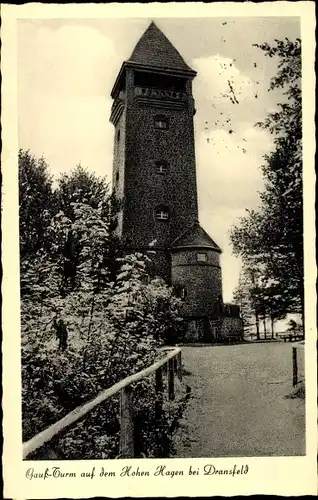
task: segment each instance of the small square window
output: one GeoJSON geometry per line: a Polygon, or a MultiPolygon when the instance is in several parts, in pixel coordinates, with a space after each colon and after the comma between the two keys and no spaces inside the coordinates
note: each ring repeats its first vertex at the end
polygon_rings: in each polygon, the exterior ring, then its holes
{"type": "Polygon", "coordinates": [[[200,262],[206,262],[207,260],[207,254],[205,253],[197,253],[197,261],[200,262]]]}

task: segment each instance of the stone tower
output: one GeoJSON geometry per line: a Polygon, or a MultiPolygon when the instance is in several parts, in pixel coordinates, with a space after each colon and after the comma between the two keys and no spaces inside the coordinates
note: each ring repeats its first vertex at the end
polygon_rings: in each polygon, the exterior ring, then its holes
{"type": "Polygon", "coordinates": [[[119,220],[118,230],[129,248],[144,250],[151,242],[156,241],[154,248],[157,253],[154,272],[170,280],[170,255],[168,250],[172,241],[198,218],[193,123],[194,105],[191,86],[192,80],[196,73],[189,68],[177,51],[155,24],[152,22],[137,44],[131,56],[122,66],[111,94],[114,101],[111,114],[111,120],[115,127],[115,135],[113,177],[114,192],[120,199],[124,199],[124,205],[119,220]]]}
{"type": "Polygon", "coordinates": [[[198,220],[198,212],[193,117],[195,113],[194,100],[192,94],[192,81],[196,74],[186,63],[176,49],[156,25],[152,22],[138,42],[129,59],[123,63],[111,93],[113,101],[110,119],[115,129],[113,175],[113,190],[116,197],[123,202],[118,218],[117,231],[128,251],[147,251],[149,247],[156,252],[153,261],[152,274],[160,276],[173,285],[184,300],[184,314],[192,318],[213,315],[222,298],[221,272],[219,259],[221,250],[200,226],[198,220]]]}

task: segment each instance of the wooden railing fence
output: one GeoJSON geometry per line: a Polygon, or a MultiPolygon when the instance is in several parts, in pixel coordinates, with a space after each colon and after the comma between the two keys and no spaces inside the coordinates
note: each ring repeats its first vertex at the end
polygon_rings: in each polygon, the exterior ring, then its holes
{"type": "Polygon", "coordinates": [[[63,433],[99,405],[116,394],[120,392],[120,458],[134,458],[134,422],[133,418],[134,396],[132,385],[154,373],[155,375],[155,387],[156,391],[155,410],[156,418],[160,419],[162,412],[163,372],[165,369],[167,374],[167,385],[168,397],[170,401],[174,399],[175,395],[175,373],[181,381],[182,379],[182,367],[181,348],[168,348],[167,354],[149,367],[120,381],[109,388],[103,391],[94,399],[76,408],[60,420],[35,436],[23,444],[23,458],[25,459],[58,436],[63,433]]]}

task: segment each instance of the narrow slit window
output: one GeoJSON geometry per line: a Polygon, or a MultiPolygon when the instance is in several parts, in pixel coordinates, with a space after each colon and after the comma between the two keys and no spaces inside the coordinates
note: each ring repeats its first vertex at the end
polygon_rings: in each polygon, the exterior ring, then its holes
{"type": "Polygon", "coordinates": [[[183,300],[185,300],[187,297],[187,288],[184,286],[180,285],[175,287],[174,288],[174,292],[177,297],[183,300]]]}
{"type": "Polygon", "coordinates": [[[182,287],[180,291],[180,297],[183,301],[184,300],[187,298],[187,289],[184,287],[182,287]]]}

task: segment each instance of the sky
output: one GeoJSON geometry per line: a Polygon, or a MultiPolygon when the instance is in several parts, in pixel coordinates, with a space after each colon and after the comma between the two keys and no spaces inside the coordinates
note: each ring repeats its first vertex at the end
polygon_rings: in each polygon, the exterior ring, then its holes
{"type": "MultiPolygon", "coordinates": [[[[230,302],[239,277],[240,260],[233,255],[228,231],[248,209],[257,208],[263,184],[260,168],[265,154],[273,148],[272,136],[254,124],[264,119],[267,113],[274,110],[283,98],[280,91],[268,92],[269,82],[277,69],[277,61],[265,56],[261,50],[253,45],[285,38],[300,38],[300,23],[297,17],[239,18],[153,18],[158,27],[164,32],[190,66],[198,72],[193,84],[193,92],[196,104],[195,127],[195,139],[200,223],[223,250],[222,259],[223,299],[230,302]]],[[[79,163],[100,176],[107,176],[111,182],[114,130],[109,121],[111,104],[110,91],[123,61],[129,58],[138,40],[152,20],[144,18],[126,19],[24,19],[18,21],[18,99],[19,147],[31,150],[34,155],[45,157],[54,176],[71,170],[79,163]]]]}

